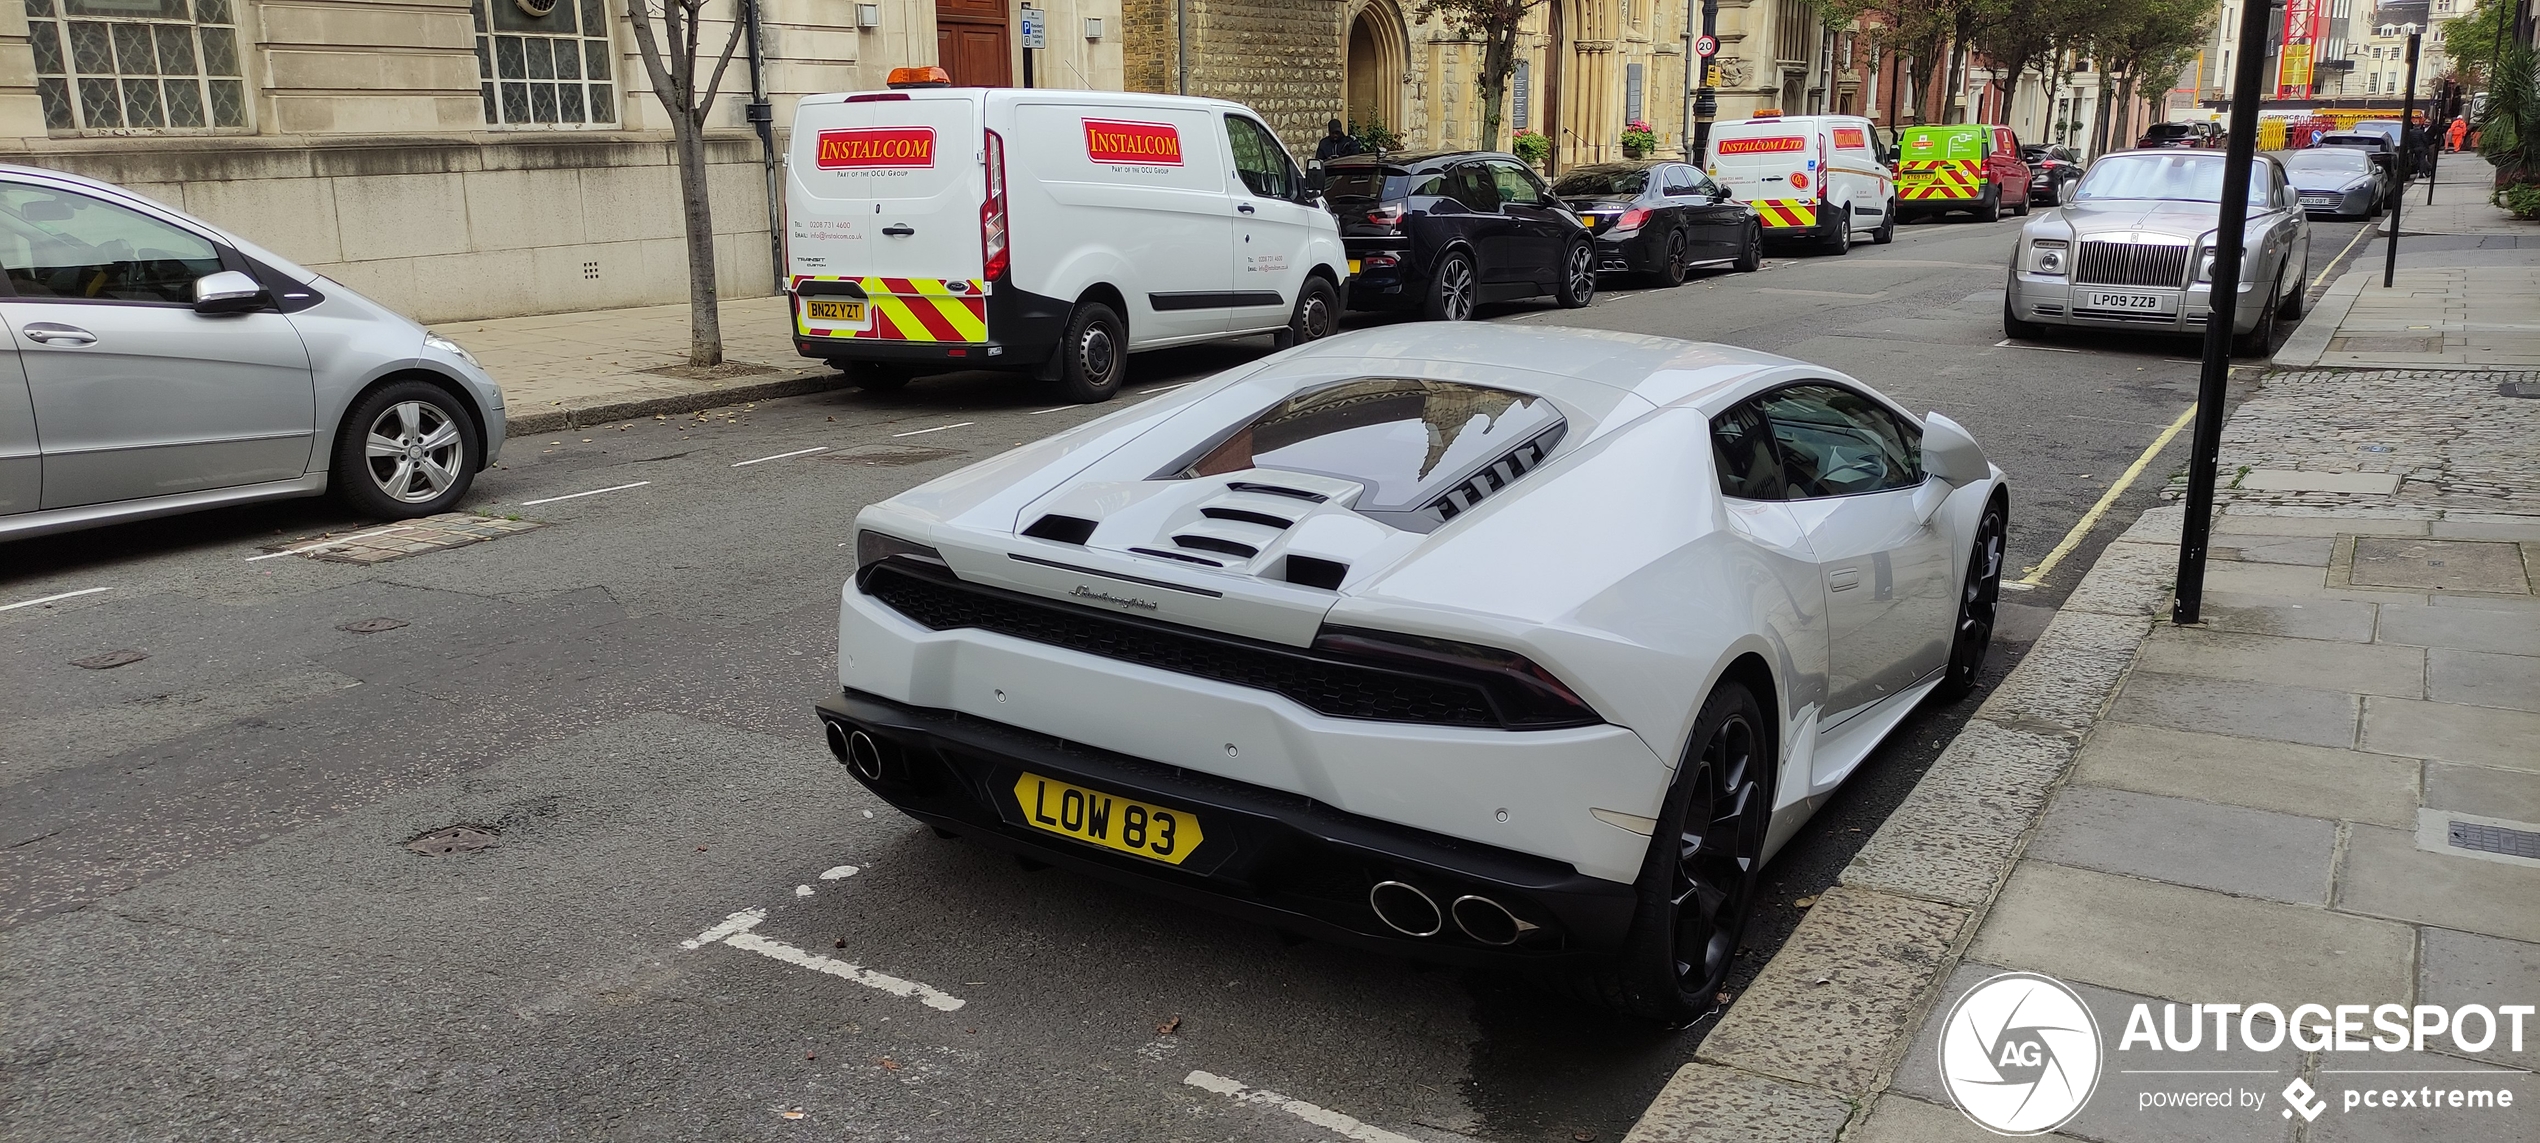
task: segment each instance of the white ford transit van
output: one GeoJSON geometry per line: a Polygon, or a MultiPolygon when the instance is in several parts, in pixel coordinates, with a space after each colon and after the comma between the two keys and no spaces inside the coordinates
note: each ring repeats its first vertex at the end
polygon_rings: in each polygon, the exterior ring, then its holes
{"type": "Polygon", "coordinates": [[[1153,94],[941,86],[936,69],[909,69],[917,83],[887,91],[816,95],[803,99],[795,117],[787,179],[787,258],[797,352],[833,362],[868,388],[901,385],[915,372],[1010,367],[1063,383],[1073,400],[1100,401],[1117,392],[1130,351],[1265,333],[1286,344],[1335,331],[1346,259],[1334,219],[1306,187],[1296,163],[1253,111],[1233,102],[1153,94]]]}
{"type": "Polygon", "coordinates": [[[1741,122],[1721,122],[1713,127],[1707,148],[1706,173],[1757,212],[1768,239],[1805,239],[1836,255],[1848,251],[1855,232],[1868,232],[1874,244],[1891,242],[1898,214],[1894,181],[1873,125],[1864,117],[1844,115],[1786,116],[1768,110],[1741,122]]]}

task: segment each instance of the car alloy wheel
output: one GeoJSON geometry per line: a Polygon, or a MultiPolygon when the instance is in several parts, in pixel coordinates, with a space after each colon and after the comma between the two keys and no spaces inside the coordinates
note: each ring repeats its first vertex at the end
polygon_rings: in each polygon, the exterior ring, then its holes
{"type": "Polygon", "coordinates": [[[1562,287],[1556,294],[1556,301],[1565,308],[1581,308],[1591,303],[1596,289],[1596,258],[1591,242],[1581,241],[1572,244],[1567,255],[1562,287]]]}
{"type": "Polygon", "coordinates": [[[1475,285],[1472,264],[1467,256],[1459,252],[1449,254],[1439,263],[1428,306],[1429,315],[1433,320],[1462,321],[1472,317],[1475,299],[1475,285]]]}
{"type": "Polygon", "coordinates": [[[1763,230],[1759,222],[1749,224],[1739,257],[1734,265],[1734,269],[1743,273],[1755,272],[1761,269],[1764,261],[1764,245],[1763,230]]]}
{"type": "Polygon", "coordinates": [[[421,400],[404,400],[387,407],[374,418],[364,440],[365,468],[377,488],[384,496],[404,504],[422,504],[438,499],[457,482],[464,467],[465,431],[444,410],[421,400]]]}
{"type": "Polygon", "coordinates": [[[1682,232],[1678,231],[1669,237],[1666,248],[1665,259],[1657,276],[1661,285],[1670,287],[1683,284],[1688,274],[1688,254],[1686,240],[1682,232]]]}
{"type": "Polygon", "coordinates": [[[1998,499],[1988,504],[1977,530],[1962,591],[1948,664],[1938,691],[1946,702],[1963,698],[1975,689],[1988,649],[1997,614],[2005,534],[2003,503],[1998,499]]]}
{"type": "Polygon", "coordinates": [[[1672,965],[1679,990],[1699,1004],[1710,1000],[1725,981],[1742,933],[1760,869],[1769,811],[1759,779],[1764,764],[1762,737],[1750,710],[1734,711],[1715,728],[1696,759],[1696,772],[1681,779],[1690,783],[1690,795],[1678,834],[1670,898],[1673,909],[1672,965]]]}

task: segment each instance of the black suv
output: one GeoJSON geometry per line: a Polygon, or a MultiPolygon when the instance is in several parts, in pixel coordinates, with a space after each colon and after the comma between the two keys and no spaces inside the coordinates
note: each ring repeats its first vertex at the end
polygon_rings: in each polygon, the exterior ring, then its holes
{"type": "Polygon", "coordinates": [[[1337,218],[1352,270],[1346,304],[1357,309],[1419,309],[1432,320],[1466,320],[1480,303],[1553,295],[1564,308],[1589,305],[1596,287],[1597,260],[1589,230],[1521,160],[1503,153],[1459,151],[1340,158],[1324,166],[1324,199],[1337,218]]]}

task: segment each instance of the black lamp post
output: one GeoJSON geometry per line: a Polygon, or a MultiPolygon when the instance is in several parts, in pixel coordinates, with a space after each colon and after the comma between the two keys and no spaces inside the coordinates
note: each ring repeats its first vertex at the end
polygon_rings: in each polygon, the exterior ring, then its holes
{"type": "MultiPolygon", "coordinates": [[[[1701,165],[1707,152],[1708,135],[1718,109],[1715,87],[1713,81],[1716,55],[1706,56],[1697,55],[1694,62],[1699,69],[1698,85],[1693,99],[1688,161],[1701,165]]],[[[1717,45],[1718,0],[1700,0],[1700,33],[1706,43],[1717,45]]]]}
{"type": "Polygon", "coordinates": [[[2421,34],[2417,26],[2412,23],[2403,26],[2406,33],[2406,85],[2404,89],[2401,140],[2402,193],[2392,199],[2390,214],[2390,229],[2386,247],[2384,287],[2391,289],[2395,275],[2395,262],[2400,232],[2401,208],[2404,198],[2404,185],[2414,161],[2414,150],[2410,146],[2410,132],[2415,131],[2414,114],[2421,34]]]}

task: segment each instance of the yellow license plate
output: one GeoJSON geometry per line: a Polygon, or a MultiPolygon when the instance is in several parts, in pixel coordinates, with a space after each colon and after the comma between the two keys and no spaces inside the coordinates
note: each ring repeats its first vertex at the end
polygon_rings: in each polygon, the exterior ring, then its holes
{"type": "Polygon", "coordinates": [[[861,300],[815,300],[806,300],[806,316],[809,320],[859,324],[865,320],[865,302],[861,300]]]}
{"type": "Polygon", "coordinates": [[[1195,816],[1183,811],[1159,807],[1025,772],[1020,776],[1014,791],[1025,820],[1037,829],[1120,852],[1178,865],[1200,846],[1204,836],[1195,816]]]}
{"type": "Polygon", "coordinates": [[[1350,259],[1348,263],[1350,274],[1355,275],[1361,272],[1361,259],[1350,259]]]}

